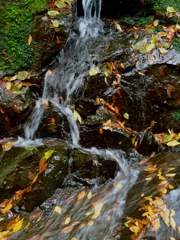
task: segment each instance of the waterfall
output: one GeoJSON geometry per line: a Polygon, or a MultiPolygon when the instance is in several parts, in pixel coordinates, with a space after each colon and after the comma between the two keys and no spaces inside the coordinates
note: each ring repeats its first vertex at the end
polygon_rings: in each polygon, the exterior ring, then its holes
{"type": "Polygon", "coordinates": [[[45,104],[47,100],[54,106],[59,109],[59,111],[65,115],[70,126],[72,142],[74,145],[78,145],[79,137],[79,132],[77,124],[74,120],[73,116],[73,112],[71,108],[71,102],[73,97],[79,90],[83,85],[83,78],[85,73],[89,70],[92,65],[92,60],[89,54],[88,49],[86,45],[86,41],[91,37],[96,37],[101,30],[102,32],[102,23],[100,19],[101,5],[101,0],[83,0],[84,17],[79,19],[77,23],[79,27],[79,35],[70,34],[70,35],[65,46],[58,56],[58,66],[51,71],[50,70],[46,73],[44,86],[42,98],[37,101],[36,104],[27,124],[25,126],[25,139],[35,139],[35,135],[38,129],[43,117],[44,113],[46,109],[45,104]]]}

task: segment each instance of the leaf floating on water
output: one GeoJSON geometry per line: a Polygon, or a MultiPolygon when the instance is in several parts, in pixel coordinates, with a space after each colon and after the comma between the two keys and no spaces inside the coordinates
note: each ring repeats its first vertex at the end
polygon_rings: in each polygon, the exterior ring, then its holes
{"type": "Polygon", "coordinates": [[[6,229],[7,230],[11,230],[15,224],[16,223],[19,221],[20,217],[19,216],[13,219],[7,224],[6,229]]]}
{"type": "Polygon", "coordinates": [[[87,196],[87,197],[89,200],[92,196],[92,192],[90,191],[87,196]]]}
{"type": "Polygon", "coordinates": [[[95,219],[100,216],[100,211],[96,211],[92,216],[92,219],[95,219]]]}
{"type": "Polygon", "coordinates": [[[89,221],[87,225],[90,226],[92,226],[94,223],[94,221],[89,221]]]}
{"type": "Polygon", "coordinates": [[[15,232],[19,231],[22,227],[24,219],[23,217],[22,219],[15,224],[13,228],[13,232],[15,232]]]}
{"type": "Polygon", "coordinates": [[[70,223],[71,219],[71,217],[67,217],[69,218],[66,218],[64,225],[68,225],[70,223]]]}
{"type": "Polygon", "coordinates": [[[74,237],[72,238],[70,239],[72,240],[79,240],[75,237],[74,237]]]}
{"type": "Polygon", "coordinates": [[[28,222],[25,227],[26,228],[28,228],[31,224],[32,223],[28,222]]]}
{"type": "Polygon", "coordinates": [[[95,211],[101,212],[100,211],[102,210],[103,204],[104,203],[100,202],[95,206],[95,211]]]}
{"type": "Polygon", "coordinates": [[[98,74],[99,70],[99,67],[95,67],[89,70],[89,74],[90,76],[94,76],[98,74]]]}
{"type": "Polygon", "coordinates": [[[170,215],[170,225],[174,230],[175,232],[176,230],[176,223],[172,217],[170,215]]]}
{"type": "Polygon", "coordinates": [[[56,213],[60,214],[62,213],[62,208],[60,206],[56,206],[54,209],[54,212],[58,212],[56,213]]]}
{"type": "Polygon", "coordinates": [[[82,200],[85,196],[85,191],[83,191],[79,193],[77,197],[77,200],[82,200]]]}
{"type": "Polygon", "coordinates": [[[170,240],[175,240],[175,238],[174,237],[170,237],[170,240]]]}
{"type": "Polygon", "coordinates": [[[73,227],[74,226],[69,226],[67,227],[66,227],[61,231],[63,234],[66,233],[70,233],[72,231],[73,227]]]}

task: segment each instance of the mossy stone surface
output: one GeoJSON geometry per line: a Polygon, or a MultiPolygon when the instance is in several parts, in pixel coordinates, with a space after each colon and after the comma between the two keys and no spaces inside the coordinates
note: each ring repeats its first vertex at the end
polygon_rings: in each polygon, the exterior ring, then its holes
{"type": "Polygon", "coordinates": [[[28,38],[34,25],[34,18],[35,14],[45,11],[48,7],[46,0],[34,0],[36,1],[28,0],[18,0],[20,1],[14,0],[16,1],[7,1],[1,6],[0,11],[0,70],[7,74],[11,74],[20,69],[27,69],[31,67],[35,61],[37,57],[37,53],[35,53],[33,48],[35,43],[28,45],[28,38]]]}

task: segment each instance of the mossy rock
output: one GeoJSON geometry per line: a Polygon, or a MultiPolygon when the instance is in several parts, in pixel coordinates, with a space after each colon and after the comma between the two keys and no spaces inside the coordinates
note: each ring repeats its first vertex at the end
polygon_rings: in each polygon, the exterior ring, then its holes
{"type": "MultiPolygon", "coordinates": [[[[40,68],[43,61],[46,61],[47,58],[51,57],[54,52],[57,53],[62,46],[66,39],[69,25],[64,27],[64,25],[57,29],[52,28],[52,23],[50,18],[49,20],[41,18],[47,13],[48,9],[48,0],[17,0],[13,1],[11,0],[7,0],[0,8],[0,71],[2,71],[4,75],[7,74],[12,74],[19,70],[36,69],[40,68]],[[32,36],[32,41],[27,42],[30,36],[32,36]],[[57,43],[57,35],[60,35],[59,39],[59,43],[57,43]]],[[[70,6],[69,8],[69,12],[66,11],[66,16],[60,16],[65,18],[70,12],[70,6]]]]}

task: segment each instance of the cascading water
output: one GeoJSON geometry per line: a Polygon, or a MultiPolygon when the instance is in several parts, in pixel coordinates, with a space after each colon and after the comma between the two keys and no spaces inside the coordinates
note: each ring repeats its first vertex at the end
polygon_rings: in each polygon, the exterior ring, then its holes
{"type": "MultiPolygon", "coordinates": [[[[87,44],[89,38],[96,37],[100,31],[102,33],[103,25],[100,19],[101,5],[101,0],[83,0],[84,17],[79,19],[77,23],[79,31],[79,36],[72,31],[72,32],[64,48],[60,53],[58,57],[58,66],[51,71],[50,70],[46,73],[43,93],[42,98],[38,100],[28,123],[25,127],[25,136],[27,140],[31,140],[35,139],[35,135],[46,109],[46,104],[47,100],[61,113],[65,115],[70,127],[71,133],[71,139],[73,147],[79,147],[79,130],[77,124],[74,120],[73,113],[71,107],[71,102],[83,85],[83,78],[87,72],[93,65],[93,60],[89,52],[87,44]]],[[[80,239],[88,239],[105,240],[112,236],[115,229],[119,224],[119,220],[122,216],[126,201],[126,198],[128,191],[135,181],[138,175],[138,170],[131,168],[122,151],[99,150],[95,148],[83,150],[107,158],[113,158],[119,165],[120,171],[112,182],[99,192],[99,190],[94,189],[96,196],[101,195],[101,201],[104,207],[103,208],[98,223],[99,227],[97,229],[97,225],[89,226],[85,228],[76,228],[72,234],[74,234],[80,239]],[[105,227],[103,223],[104,219],[110,217],[105,227]],[[116,210],[118,206],[120,210],[116,210]]],[[[72,208],[71,202],[66,208],[69,214],[77,218],[83,222],[84,212],[80,213],[82,208],[87,209],[91,207],[91,203],[90,200],[83,205],[82,204],[81,209],[72,208]]],[[[71,239],[71,236],[63,236],[59,230],[54,232],[55,235],[51,238],[52,240],[57,239],[71,239]]],[[[49,228],[50,231],[55,228],[56,220],[55,220],[49,228]]],[[[91,221],[91,215],[85,217],[85,222],[91,221]]],[[[92,208],[91,211],[95,211],[97,210],[92,208]]]]}
{"type": "Polygon", "coordinates": [[[83,85],[83,77],[85,73],[89,70],[93,63],[88,50],[86,43],[89,37],[94,37],[98,35],[99,31],[102,31],[102,23],[100,19],[101,4],[101,0],[83,0],[84,18],[80,18],[78,22],[79,31],[79,35],[72,33],[67,41],[66,45],[60,53],[58,57],[58,66],[51,71],[46,72],[44,88],[42,98],[37,101],[36,105],[27,125],[25,127],[25,138],[31,140],[35,138],[35,134],[38,129],[40,122],[42,119],[45,109],[45,104],[47,100],[57,107],[62,112],[66,115],[68,121],[71,129],[71,135],[73,144],[76,145],[78,144],[79,134],[78,128],[76,123],[73,119],[73,114],[70,105],[71,98],[83,85]],[[65,95],[65,97],[61,96],[65,95]]]}

